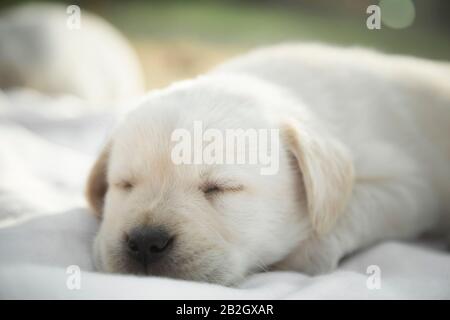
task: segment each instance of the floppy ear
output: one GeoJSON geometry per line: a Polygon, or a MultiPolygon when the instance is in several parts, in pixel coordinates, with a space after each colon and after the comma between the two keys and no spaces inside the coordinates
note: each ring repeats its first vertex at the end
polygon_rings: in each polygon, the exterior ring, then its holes
{"type": "Polygon", "coordinates": [[[106,177],[109,154],[110,145],[106,145],[96,161],[89,175],[86,187],[86,197],[89,204],[99,218],[101,217],[103,209],[104,199],[108,186],[106,177]]]}
{"type": "Polygon", "coordinates": [[[343,144],[328,135],[322,133],[319,129],[302,126],[295,120],[284,123],[281,131],[284,135],[288,148],[294,156],[302,174],[306,194],[308,213],[313,227],[316,233],[320,235],[329,231],[334,225],[345,209],[352,192],[354,176],[353,162],[348,151],[343,144]]]}

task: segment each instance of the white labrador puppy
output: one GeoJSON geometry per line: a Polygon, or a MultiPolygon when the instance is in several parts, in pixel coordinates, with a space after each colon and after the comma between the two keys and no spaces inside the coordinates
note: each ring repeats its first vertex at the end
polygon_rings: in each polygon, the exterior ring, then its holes
{"type": "Polygon", "coordinates": [[[346,49],[317,45],[286,45],[261,50],[242,56],[197,79],[182,82],[148,95],[139,107],[120,124],[94,166],[87,187],[88,200],[102,221],[95,245],[95,257],[98,268],[108,272],[151,274],[232,285],[249,273],[268,268],[295,270],[315,274],[331,271],[344,255],[382,240],[411,238],[427,231],[448,231],[450,203],[450,69],[448,65],[407,57],[385,55],[362,49],[346,49]],[[219,129],[279,129],[280,139],[277,174],[261,175],[262,164],[178,164],[173,163],[174,131],[182,128],[193,134],[195,121],[201,121],[205,127],[219,129]]]}
{"type": "Polygon", "coordinates": [[[115,103],[141,95],[144,89],[144,82],[140,64],[136,54],[127,41],[114,27],[100,17],[85,11],[82,7],[79,14],[66,6],[48,3],[23,4],[6,11],[0,17],[0,88],[25,87],[32,88],[46,94],[73,94],[95,105],[115,103]]]}

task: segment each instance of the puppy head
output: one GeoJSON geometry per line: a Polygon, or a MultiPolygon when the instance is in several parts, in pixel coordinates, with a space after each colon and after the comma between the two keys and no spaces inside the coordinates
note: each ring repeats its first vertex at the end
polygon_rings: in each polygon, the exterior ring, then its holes
{"type": "MultiPolygon", "coordinates": [[[[233,284],[250,272],[263,269],[281,260],[301,242],[315,232],[322,233],[331,228],[344,206],[351,183],[351,170],[344,152],[331,142],[327,143],[313,132],[303,131],[300,123],[275,121],[269,111],[271,102],[261,99],[245,85],[232,88],[222,80],[212,83],[200,79],[192,83],[182,84],[151,96],[120,125],[93,167],[87,188],[88,201],[102,221],[94,246],[96,264],[99,269],[109,272],[148,274],[225,284],[233,284]],[[278,158],[278,173],[271,175],[261,175],[262,164],[203,164],[176,164],[171,160],[174,143],[171,139],[173,131],[181,128],[195,136],[193,123],[200,120],[206,128],[214,128],[222,132],[227,129],[280,129],[281,143],[278,158]]],[[[223,153],[235,152],[227,147],[223,153]]]]}

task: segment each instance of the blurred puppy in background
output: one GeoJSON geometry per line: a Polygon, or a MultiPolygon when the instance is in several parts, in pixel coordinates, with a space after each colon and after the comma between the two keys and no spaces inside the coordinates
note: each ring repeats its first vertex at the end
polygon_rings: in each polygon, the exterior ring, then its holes
{"type": "Polygon", "coordinates": [[[100,17],[82,10],[79,16],[72,11],[67,12],[67,6],[35,3],[14,7],[3,13],[0,18],[0,89],[29,88],[48,95],[71,94],[79,97],[94,105],[102,105],[121,102],[141,95],[144,89],[144,79],[141,67],[136,54],[127,41],[114,27],[100,17]],[[79,24],[71,26],[69,19],[79,18],[79,24]]]}

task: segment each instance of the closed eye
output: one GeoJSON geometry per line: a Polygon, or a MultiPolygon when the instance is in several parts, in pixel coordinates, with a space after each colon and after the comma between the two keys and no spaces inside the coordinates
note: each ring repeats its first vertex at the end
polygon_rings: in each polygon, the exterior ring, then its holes
{"type": "Polygon", "coordinates": [[[219,192],[223,191],[222,190],[219,186],[215,185],[212,185],[208,186],[202,191],[206,194],[211,194],[219,192]]]}
{"type": "Polygon", "coordinates": [[[122,190],[127,191],[131,191],[133,189],[134,185],[133,183],[127,180],[123,180],[115,184],[115,186],[122,190]]]}
{"type": "Polygon", "coordinates": [[[244,190],[242,185],[234,185],[228,184],[214,183],[208,182],[210,183],[206,183],[200,187],[200,188],[206,196],[209,196],[225,192],[236,192],[244,190]]]}

